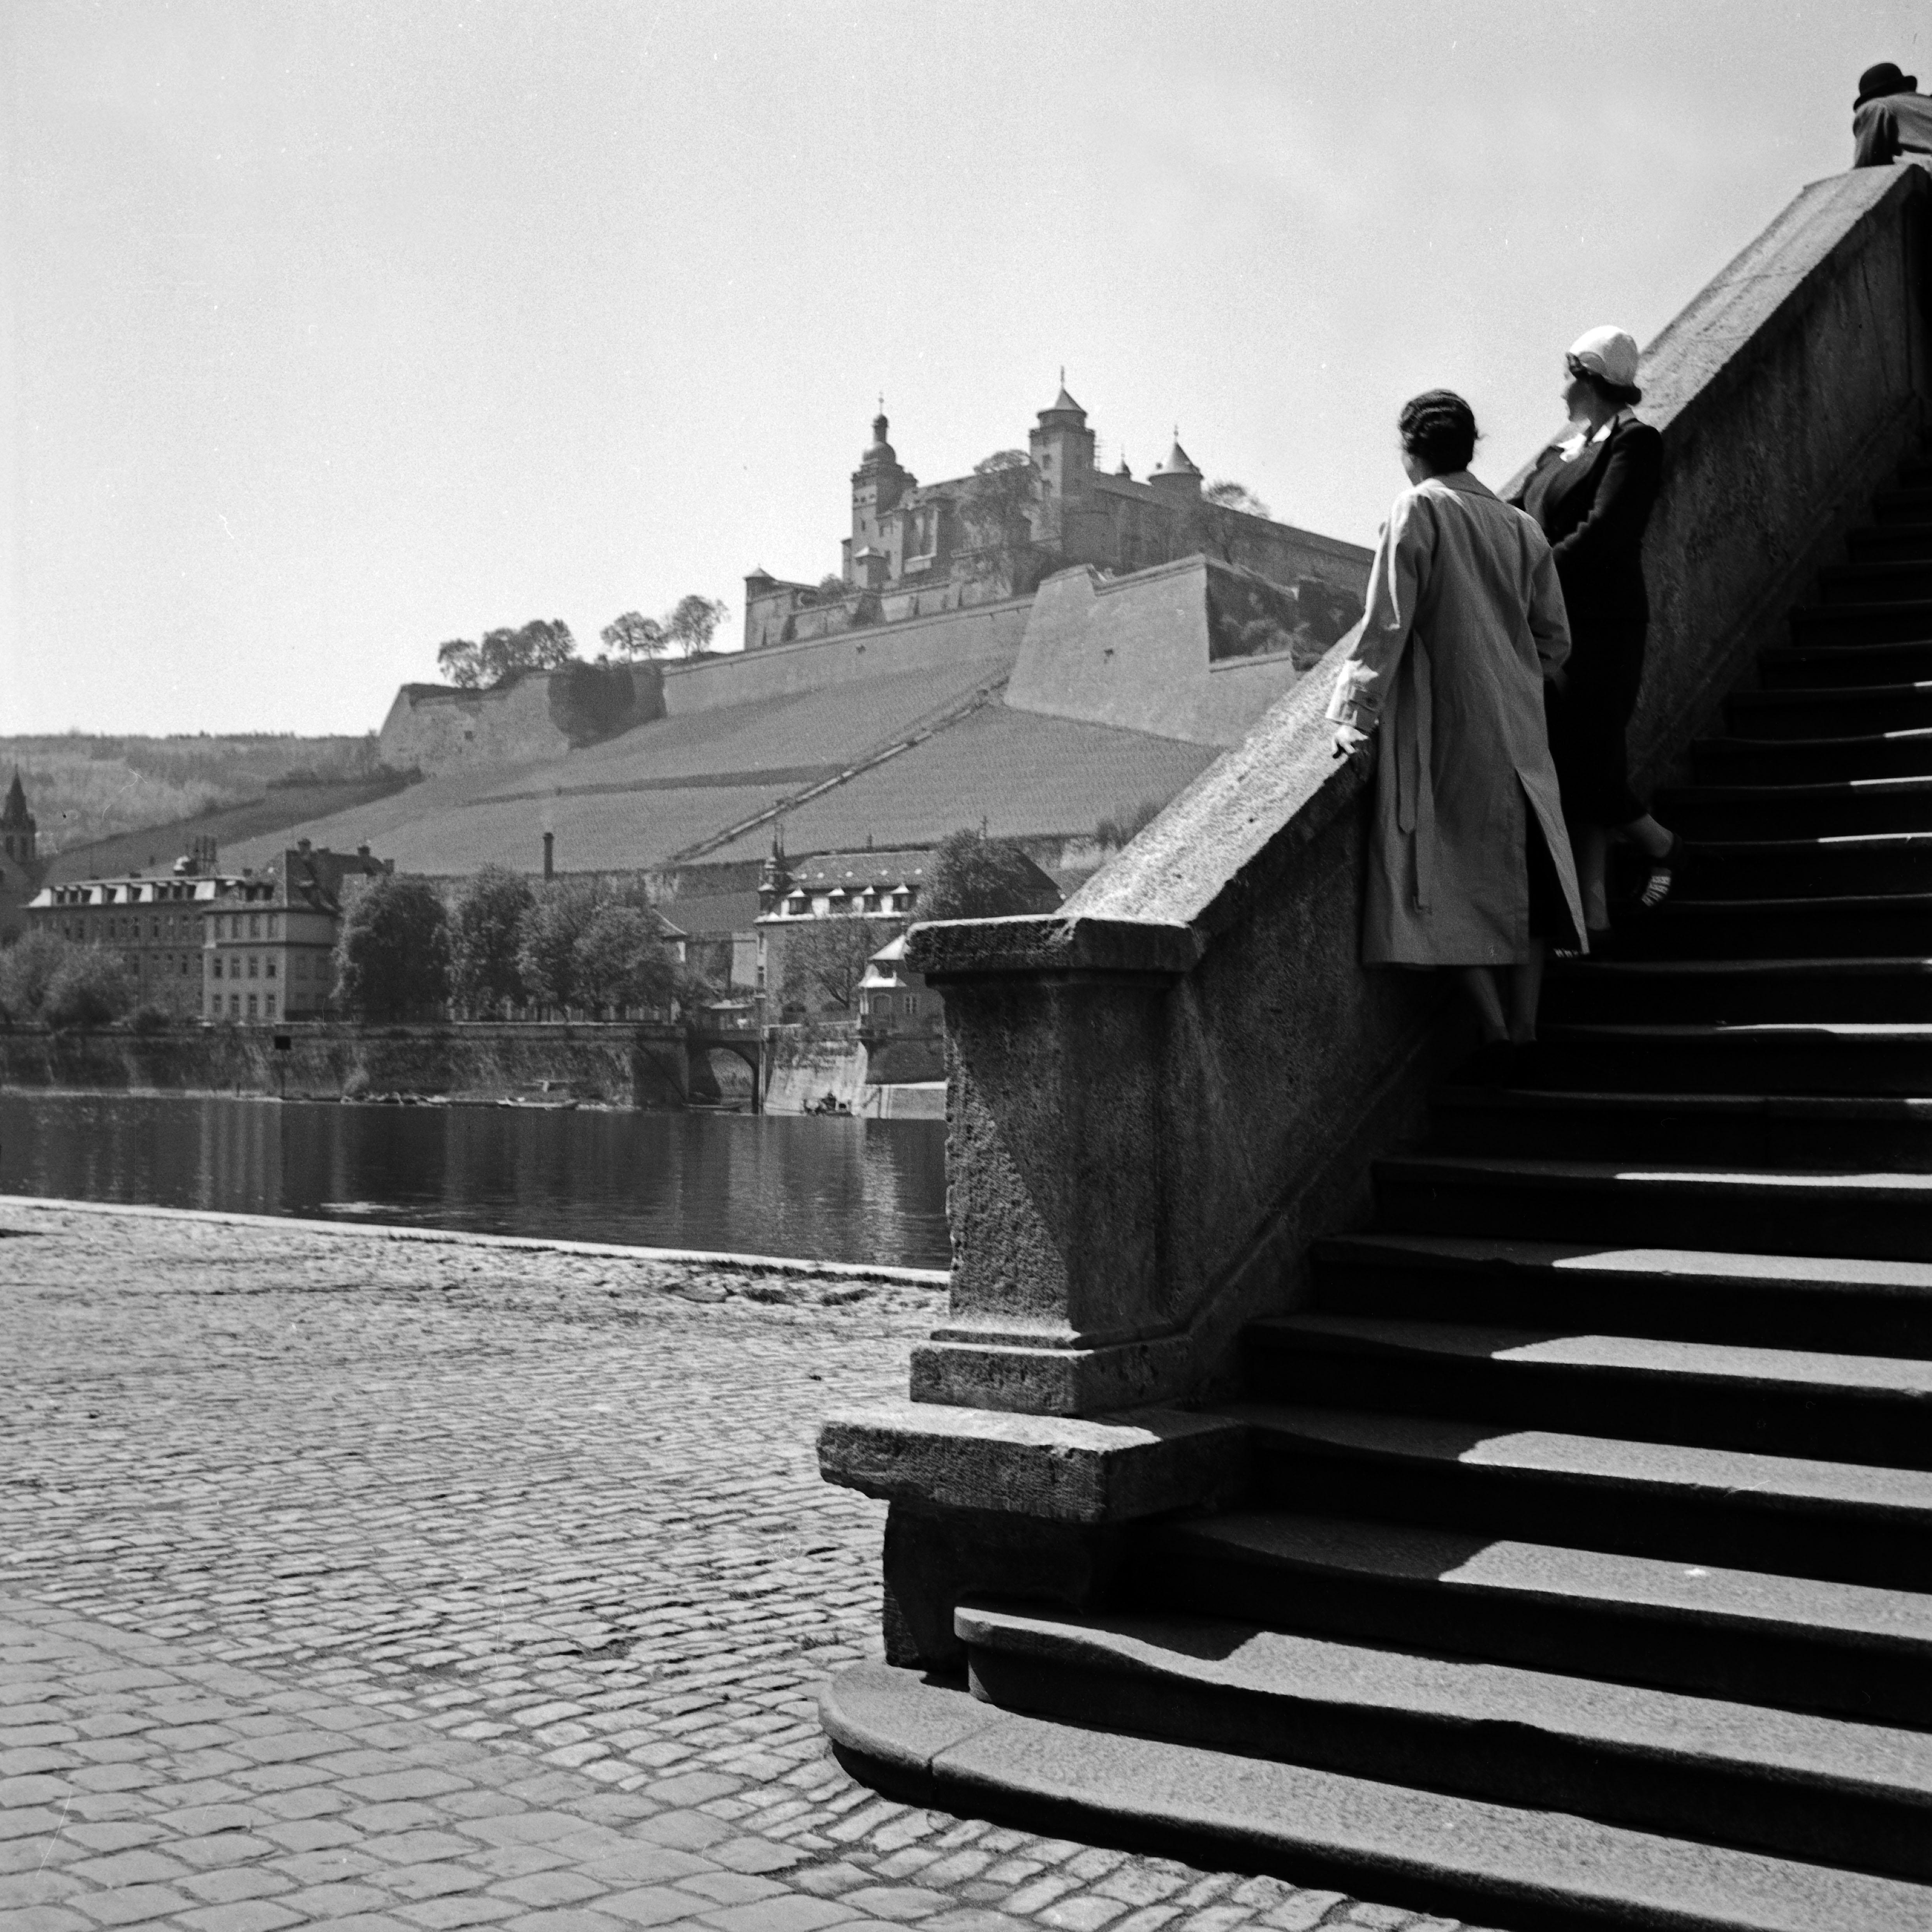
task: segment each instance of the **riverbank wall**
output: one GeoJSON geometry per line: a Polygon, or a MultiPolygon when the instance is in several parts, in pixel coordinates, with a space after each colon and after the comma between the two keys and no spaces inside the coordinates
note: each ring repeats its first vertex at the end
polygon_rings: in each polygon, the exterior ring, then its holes
{"type": "Polygon", "coordinates": [[[281,1028],[290,1048],[278,1052],[270,1030],[224,1028],[142,1034],[118,1030],[0,1032],[0,1087],[27,1090],[64,1090],[280,1096],[291,1099],[334,1100],[396,1092],[477,1100],[506,1099],[542,1088],[584,1102],[626,1107],[677,1108],[691,1090],[699,1100],[717,1096],[707,1056],[694,1054],[687,1072],[682,1040],[650,1040],[626,1024],[464,1023],[376,1028],[314,1022],[281,1028]]]}
{"type": "MultiPolygon", "coordinates": [[[[138,1034],[121,1029],[0,1030],[0,1089],[260,1096],[322,1100],[373,1097],[393,1093],[479,1102],[534,1096],[540,1090],[589,1104],[656,1109],[704,1105],[751,1106],[755,1076],[748,1060],[724,1048],[688,1051],[681,1037],[656,1037],[624,1024],[464,1022],[380,1028],[322,1022],[292,1023],[280,1029],[219,1028],[138,1034]],[[286,1052],[274,1048],[278,1033],[290,1042],[286,1052]]],[[[763,1112],[799,1114],[830,1098],[855,1114],[883,1118],[944,1118],[944,1082],[880,1085],[871,1082],[868,1048],[850,1023],[780,1028],[766,1047],[763,1112]]]]}

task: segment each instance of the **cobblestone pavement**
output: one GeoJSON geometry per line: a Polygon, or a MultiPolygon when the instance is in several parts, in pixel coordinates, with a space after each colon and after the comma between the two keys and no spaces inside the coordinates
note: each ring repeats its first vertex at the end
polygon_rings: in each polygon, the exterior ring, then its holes
{"type": "Polygon", "coordinates": [[[412,1932],[491,1924],[583,1932],[694,1923],[714,1932],[798,1932],[917,1921],[934,1932],[1313,1928],[1447,1928],[1448,1921],[886,1803],[844,1776],[821,1739],[813,1696],[827,1670],[874,1651],[881,1506],[818,1480],[812,1438],[826,1409],[902,1389],[907,1344],[932,1324],[938,1298],[920,1288],[739,1276],[626,1260],[46,1208],[1,1210],[0,1330],[0,1925],[8,1932],[76,1932],[142,1923],[209,1932],[270,1932],[304,1924],[412,1932]]]}

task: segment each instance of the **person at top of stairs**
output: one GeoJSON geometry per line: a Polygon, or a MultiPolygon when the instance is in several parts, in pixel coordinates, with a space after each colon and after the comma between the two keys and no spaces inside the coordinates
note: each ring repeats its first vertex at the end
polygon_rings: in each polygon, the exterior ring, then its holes
{"type": "Polygon", "coordinates": [[[1570,831],[1586,925],[1593,943],[1600,943],[1610,925],[1606,883],[1608,844],[1613,836],[1638,846],[1652,860],[1642,903],[1654,906],[1669,895],[1676,841],[1639,801],[1629,785],[1625,735],[1641,684],[1649,610],[1641,558],[1642,536],[1661,487],[1663,442],[1658,430],[1637,420],[1639,347],[1627,332],[1609,326],[1590,329],[1567,352],[1563,400],[1575,434],[1541,451],[1514,503],[1534,517],[1552,547],[1569,622],[1572,651],[1564,685],[1550,692],[1549,735],[1570,831]]]}
{"type": "Polygon", "coordinates": [[[1932,100],[1918,94],[1917,77],[1906,76],[1894,63],[1882,62],[1867,69],[1861,76],[1854,108],[1854,168],[1886,166],[1898,161],[1904,154],[1932,152],[1932,100]]]}
{"type": "Polygon", "coordinates": [[[1561,674],[1570,644],[1550,546],[1529,517],[1505,505],[1468,472],[1478,432],[1470,406],[1453,392],[1438,389],[1406,404],[1398,421],[1409,489],[1397,496],[1382,530],[1371,570],[1365,617],[1340,670],[1329,710],[1339,755],[1360,755],[1379,728],[1382,736],[1364,910],[1364,963],[1460,968],[1489,1042],[1525,1044],[1534,1039],[1546,945],[1582,946],[1582,914],[1547,739],[1542,683],[1561,674]]]}

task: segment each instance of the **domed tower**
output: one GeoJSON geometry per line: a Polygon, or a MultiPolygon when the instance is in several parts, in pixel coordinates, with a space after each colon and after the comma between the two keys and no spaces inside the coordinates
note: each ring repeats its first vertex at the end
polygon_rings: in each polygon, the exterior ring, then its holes
{"type": "Polygon", "coordinates": [[[27,808],[22,780],[16,767],[0,817],[0,852],[24,868],[37,862],[37,821],[27,808]]]}
{"type": "Polygon", "coordinates": [[[888,437],[889,421],[882,410],[872,421],[872,441],[852,476],[853,500],[851,537],[847,548],[846,582],[852,582],[851,554],[864,549],[888,550],[884,522],[916,484],[916,478],[900,465],[888,437]]]}

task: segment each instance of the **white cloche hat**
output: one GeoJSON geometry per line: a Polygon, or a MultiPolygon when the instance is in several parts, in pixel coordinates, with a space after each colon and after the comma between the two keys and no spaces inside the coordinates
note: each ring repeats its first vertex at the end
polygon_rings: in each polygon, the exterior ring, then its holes
{"type": "Polygon", "coordinates": [[[1636,387],[1640,353],[1635,339],[1627,332],[1609,325],[1587,330],[1569,349],[1568,357],[1615,387],[1628,388],[1636,387]]]}

